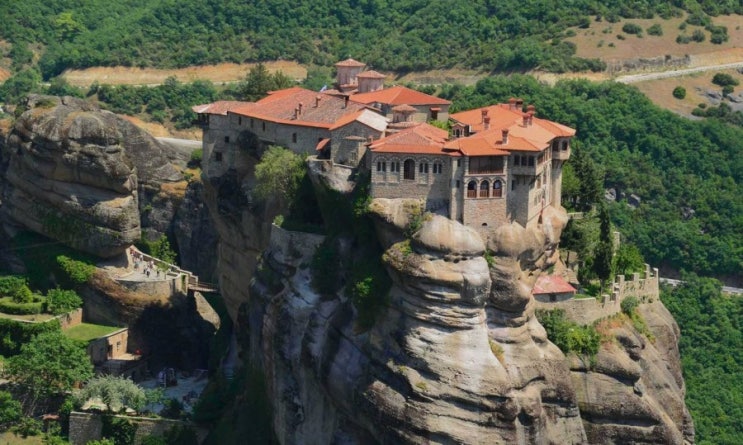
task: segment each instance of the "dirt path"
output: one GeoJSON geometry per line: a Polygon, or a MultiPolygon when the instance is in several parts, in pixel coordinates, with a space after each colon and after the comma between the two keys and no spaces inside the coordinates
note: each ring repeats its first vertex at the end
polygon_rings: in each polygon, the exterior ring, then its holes
{"type": "Polygon", "coordinates": [[[743,68],[743,61],[732,63],[701,66],[693,68],[681,69],[668,71],[636,74],[615,77],[616,82],[628,84],[646,81],[683,76],[713,70],[721,70],[743,68]]]}

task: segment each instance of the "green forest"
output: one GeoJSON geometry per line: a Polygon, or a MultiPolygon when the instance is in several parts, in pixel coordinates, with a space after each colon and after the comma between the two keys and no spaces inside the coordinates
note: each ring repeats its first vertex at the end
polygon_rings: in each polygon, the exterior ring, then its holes
{"type": "Polygon", "coordinates": [[[13,44],[8,55],[13,59],[14,71],[33,63],[32,48],[42,55],[37,63],[45,80],[58,75],[65,69],[104,66],[180,67],[207,64],[285,59],[325,66],[352,55],[375,68],[400,72],[457,66],[501,71],[539,68],[556,72],[604,69],[602,61],[576,58],[574,46],[563,40],[569,27],[586,26],[593,20],[617,21],[621,18],[674,17],[686,11],[697,16],[743,13],[743,5],[735,0],[670,0],[662,1],[630,0],[607,2],[596,0],[555,1],[483,0],[404,0],[395,2],[384,0],[316,0],[247,2],[238,0],[123,0],[114,3],[103,0],[29,0],[0,2],[0,15],[3,19],[0,36],[13,44]]]}

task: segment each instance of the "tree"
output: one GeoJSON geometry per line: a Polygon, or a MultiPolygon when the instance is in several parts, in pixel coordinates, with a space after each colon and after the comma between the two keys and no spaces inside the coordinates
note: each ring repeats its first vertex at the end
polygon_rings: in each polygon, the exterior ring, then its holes
{"type": "Polygon", "coordinates": [[[678,99],[684,99],[686,96],[686,90],[685,88],[681,86],[676,86],[678,87],[675,87],[672,93],[673,97],[674,97],[678,99]]]}
{"type": "Polygon", "coordinates": [[[601,198],[603,190],[603,171],[595,162],[592,158],[585,154],[583,149],[576,149],[574,153],[574,158],[572,163],[575,176],[578,180],[579,184],[577,198],[577,207],[584,211],[590,210],[594,204],[598,202],[601,198]]]}
{"type": "Polygon", "coordinates": [[[713,84],[724,87],[729,85],[732,86],[738,86],[740,82],[731,75],[727,73],[716,73],[713,77],[712,82],[713,84]]]}
{"type": "Polygon", "coordinates": [[[617,252],[615,262],[615,272],[618,274],[629,275],[633,273],[639,273],[644,271],[645,267],[645,262],[638,248],[633,244],[622,242],[617,252]]]}
{"type": "Polygon", "coordinates": [[[245,81],[240,83],[237,88],[237,92],[238,98],[242,100],[253,101],[257,100],[263,97],[270,91],[287,88],[295,84],[290,78],[279,71],[275,73],[271,74],[264,64],[260,63],[251,69],[246,76],[245,81]]]}
{"type": "Polygon", "coordinates": [[[13,399],[12,395],[6,391],[0,391],[0,431],[6,430],[21,418],[22,414],[21,405],[18,401],[13,399]]]}
{"type": "Polygon", "coordinates": [[[291,202],[306,172],[302,157],[285,148],[271,145],[263,155],[261,161],[255,167],[256,184],[255,191],[256,197],[263,200],[274,199],[280,204],[279,208],[284,209],[286,204],[291,202]]]}
{"type": "Polygon", "coordinates": [[[8,359],[6,364],[5,375],[8,379],[17,384],[23,389],[23,401],[24,409],[27,414],[33,413],[39,401],[44,401],[49,397],[71,390],[75,382],[85,382],[93,376],[93,367],[85,349],[80,343],[64,336],[61,331],[50,331],[36,335],[29,343],[23,345],[19,354],[8,359]]]}
{"type": "Polygon", "coordinates": [[[128,408],[138,412],[142,410],[147,402],[147,394],[145,390],[132,381],[124,377],[110,376],[101,376],[91,379],[84,388],[75,394],[76,403],[80,406],[92,399],[100,399],[106,406],[107,411],[111,413],[117,413],[125,411],[128,408]]]}
{"type": "Polygon", "coordinates": [[[607,207],[603,203],[599,208],[599,219],[600,225],[599,242],[594,252],[594,258],[593,265],[594,271],[602,283],[602,287],[612,279],[613,275],[613,252],[614,248],[611,230],[611,225],[607,207]]]}

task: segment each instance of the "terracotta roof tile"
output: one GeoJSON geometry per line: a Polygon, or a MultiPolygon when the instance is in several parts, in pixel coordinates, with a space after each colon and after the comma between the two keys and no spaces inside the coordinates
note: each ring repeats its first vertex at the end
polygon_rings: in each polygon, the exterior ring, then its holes
{"type": "Polygon", "coordinates": [[[197,105],[192,107],[192,111],[198,114],[205,114],[226,115],[228,111],[232,111],[234,109],[242,106],[251,102],[231,101],[218,101],[213,103],[207,104],[197,105]]]}
{"type": "Polygon", "coordinates": [[[562,278],[558,275],[549,275],[543,274],[538,279],[533,288],[532,293],[534,295],[558,293],[575,293],[576,289],[562,278]]]}
{"type": "Polygon", "coordinates": [[[355,60],[356,59],[349,58],[347,59],[336,63],[335,66],[348,67],[362,67],[366,66],[366,64],[355,60]]]}
{"type": "Polygon", "coordinates": [[[402,86],[396,86],[372,92],[355,94],[350,97],[351,101],[365,104],[382,103],[392,105],[400,105],[404,104],[411,105],[448,105],[452,102],[402,86]]]}
{"type": "Polygon", "coordinates": [[[350,114],[355,114],[364,109],[365,106],[351,102],[346,103],[344,99],[329,95],[312,91],[297,87],[293,87],[283,90],[277,91],[254,103],[246,103],[229,111],[239,115],[256,118],[272,122],[323,128],[329,128],[342,118],[350,114]],[[301,112],[295,117],[295,111],[301,103],[301,112]]]}
{"type": "Polygon", "coordinates": [[[383,79],[387,77],[387,76],[376,71],[372,70],[368,71],[365,71],[357,75],[357,78],[372,78],[383,79]]]}
{"type": "Polygon", "coordinates": [[[385,137],[373,142],[369,147],[373,152],[377,152],[423,154],[436,154],[449,155],[444,150],[444,143],[448,136],[448,132],[424,123],[422,123],[385,137]]]}

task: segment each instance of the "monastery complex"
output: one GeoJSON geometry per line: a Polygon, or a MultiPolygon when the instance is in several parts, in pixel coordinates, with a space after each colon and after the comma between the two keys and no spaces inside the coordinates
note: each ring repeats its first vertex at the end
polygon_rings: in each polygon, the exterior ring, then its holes
{"type": "Polygon", "coordinates": [[[203,128],[203,158],[212,174],[221,174],[230,169],[248,168],[239,154],[240,150],[259,154],[268,145],[280,145],[298,153],[325,159],[333,164],[370,172],[371,192],[373,198],[414,198],[425,202],[426,210],[442,214],[479,230],[515,221],[526,227],[539,222],[541,211],[547,206],[560,206],[562,167],[570,155],[570,141],[576,130],[536,116],[537,110],[512,97],[507,103],[451,114],[448,101],[401,86],[384,88],[385,76],[374,71],[366,71],[363,63],[349,59],[336,64],[337,76],[335,88],[317,92],[295,87],[273,92],[257,102],[237,102],[223,101],[194,107],[203,128]],[[432,125],[428,122],[450,123],[451,132],[432,125]]]}

